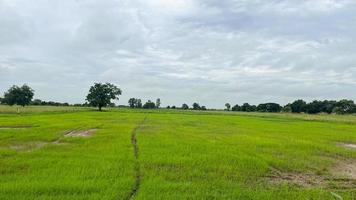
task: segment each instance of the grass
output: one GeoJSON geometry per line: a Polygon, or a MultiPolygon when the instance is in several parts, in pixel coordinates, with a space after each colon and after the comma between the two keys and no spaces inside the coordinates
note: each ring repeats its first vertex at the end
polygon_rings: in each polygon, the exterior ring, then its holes
{"type": "Polygon", "coordinates": [[[335,199],[335,194],[345,199],[356,199],[356,180],[334,173],[335,167],[344,162],[356,163],[356,150],[342,147],[340,143],[356,143],[356,116],[274,114],[254,113],[204,112],[161,110],[147,111],[143,110],[113,109],[103,112],[96,112],[89,108],[41,107],[30,107],[16,115],[16,108],[0,106],[0,126],[31,125],[31,128],[0,128],[0,199],[126,199],[135,184],[135,170],[139,170],[140,180],[139,188],[133,199],[293,199],[335,199]],[[270,177],[273,169],[278,170],[281,174],[302,176],[311,175],[316,178],[322,178],[322,183],[300,184],[294,180],[283,179],[283,175],[270,177]],[[85,130],[97,127],[98,132],[87,138],[72,138],[63,136],[71,130],[85,130]],[[145,119],[144,123],[137,130],[138,160],[135,159],[131,138],[132,131],[145,119]]]}

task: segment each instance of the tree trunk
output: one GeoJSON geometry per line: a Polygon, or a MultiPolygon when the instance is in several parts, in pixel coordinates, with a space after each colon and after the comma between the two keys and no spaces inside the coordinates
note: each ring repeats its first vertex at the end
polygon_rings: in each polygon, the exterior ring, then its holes
{"type": "Polygon", "coordinates": [[[99,111],[102,111],[102,106],[99,105],[99,111]]]}

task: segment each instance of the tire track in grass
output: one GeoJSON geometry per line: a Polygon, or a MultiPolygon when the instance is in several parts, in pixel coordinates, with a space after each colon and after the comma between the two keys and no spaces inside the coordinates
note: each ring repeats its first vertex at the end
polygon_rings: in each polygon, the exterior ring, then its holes
{"type": "Polygon", "coordinates": [[[132,130],[131,137],[131,143],[134,149],[135,167],[134,165],[135,177],[135,181],[133,186],[130,192],[126,198],[124,199],[128,200],[133,199],[137,194],[140,187],[141,181],[141,169],[140,164],[138,159],[139,157],[139,148],[137,142],[137,134],[138,130],[142,128],[145,123],[147,119],[147,117],[146,117],[132,130]]]}

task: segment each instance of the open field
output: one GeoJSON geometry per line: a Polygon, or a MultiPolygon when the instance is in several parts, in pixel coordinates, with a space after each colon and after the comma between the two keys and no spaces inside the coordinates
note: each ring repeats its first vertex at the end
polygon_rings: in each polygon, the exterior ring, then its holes
{"type": "Polygon", "coordinates": [[[103,112],[98,112],[89,108],[57,107],[31,107],[23,109],[21,114],[16,114],[16,108],[0,106],[0,199],[157,199],[321,199],[356,199],[356,116],[275,114],[249,113],[176,111],[172,110],[143,110],[113,109],[103,112]]]}

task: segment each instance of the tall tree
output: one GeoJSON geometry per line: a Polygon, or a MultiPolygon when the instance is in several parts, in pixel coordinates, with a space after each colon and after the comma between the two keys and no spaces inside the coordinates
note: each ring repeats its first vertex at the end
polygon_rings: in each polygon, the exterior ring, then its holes
{"type": "Polygon", "coordinates": [[[138,108],[142,108],[142,100],[141,99],[137,99],[136,104],[137,109],[138,108]]]}
{"type": "Polygon", "coordinates": [[[230,111],[231,105],[228,103],[226,103],[225,106],[227,111],[230,111]]]}
{"type": "Polygon", "coordinates": [[[157,98],[156,103],[156,108],[160,108],[161,102],[160,98],[157,98]]]}
{"type": "Polygon", "coordinates": [[[15,85],[10,88],[6,93],[5,91],[3,102],[9,105],[20,105],[24,107],[25,105],[29,105],[34,95],[34,90],[25,84],[24,85],[20,87],[15,85]]]}
{"type": "Polygon", "coordinates": [[[121,89],[114,85],[110,83],[104,83],[106,84],[98,83],[94,83],[94,85],[90,87],[89,93],[88,94],[86,98],[90,105],[97,107],[98,107],[99,111],[101,111],[103,106],[104,107],[105,107],[111,103],[111,100],[120,99],[118,98],[122,93],[121,89]]]}

